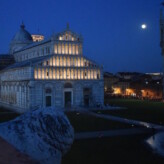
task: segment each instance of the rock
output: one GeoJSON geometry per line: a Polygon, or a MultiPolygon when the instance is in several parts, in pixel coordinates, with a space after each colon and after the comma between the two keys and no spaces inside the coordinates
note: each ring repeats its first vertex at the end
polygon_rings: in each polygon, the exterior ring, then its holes
{"type": "Polygon", "coordinates": [[[164,132],[161,132],[157,133],[152,136],[146,140],[146,143],[152,148],[153,152],[157,153],[158,154],[163,157],[164,157],[164,132]]]}
{"type": "Polygon", "coordinates": [[[53,163],[57,164],[61,163],[61,161],[62,155],[66,153],[70,148],[73,142],[74,136],[74,131],[70,123],[64,113],[56,110],[52,108],[44,108],[42,109],[34,110],[26,113],[20,116],[15,119],[5,123],[0,124],[0,136],[10,143],[11,144],[20,151],[30,156],[34,159],[39,161],[41,163],[48,164],[52,164],[53,163]]]}

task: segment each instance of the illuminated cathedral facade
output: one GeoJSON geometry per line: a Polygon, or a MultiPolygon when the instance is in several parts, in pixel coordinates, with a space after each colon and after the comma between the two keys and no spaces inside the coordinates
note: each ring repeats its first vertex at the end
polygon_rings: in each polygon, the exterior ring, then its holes
{"type": "Polygon", "coordinates": [[[15,63],[0,71],[0,105],[11,108],[19,112],[23,112],[40,107],[54,107],[59,109],[63,109],[81,107],[93,107],[97,105],[103,105],[104,101],[104,90],[103,71],[102,67],[95,62],[89,59],[83,55],[83,40],[82,36],[70,30],[69,26],[63,31],[53,35],[45,40],[43,36],[32,36],[29,32],[25,30],[25,26],[22,24],[19,31],[15,35],[10,44],[10,55],[14,55],[15,63]]]}

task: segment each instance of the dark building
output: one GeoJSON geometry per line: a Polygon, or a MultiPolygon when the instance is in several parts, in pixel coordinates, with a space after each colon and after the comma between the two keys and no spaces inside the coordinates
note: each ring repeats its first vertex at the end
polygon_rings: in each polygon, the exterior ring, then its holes
{"type": "Polygon", "coordinates": [[[142,75],[142,73],[134,72],[119,72],[115,75],[122,79],[129,80],[130,80],[138,76],[142,75]]]}
{"type": "Polygon", "coordinates": [[[1,70],[14,63],[15,61],[13,55],[4,54],[0,54],[0,70],[1,70]]]}
{"type": "Polygon", "coordinates": [[[112,88],[115,83],[119,81],[119,78],[113,74],[108,72],[104,72],[104,88],[105,92],[110,92],[108,93],[112,92],[112,88]]]}
{"type": "Polygon", "coordinates": [[[162,88],[163,90],[162,81],[162,74],[160,73],[150,73],[146,74],[134,72],[120,72],[115,75],[110,73],[105,72],[104,75],[104,84],[105,96],[114,96],[129,97],[133,97],[143,99],[154,99],[158,100],[162,99],[162,88]]]}

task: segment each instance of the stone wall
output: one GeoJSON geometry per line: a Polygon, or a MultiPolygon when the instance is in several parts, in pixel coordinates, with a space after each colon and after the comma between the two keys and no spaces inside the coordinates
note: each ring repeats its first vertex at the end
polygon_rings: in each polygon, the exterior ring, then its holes
{"type": "Polygon", "coordinates": [[[31,67],[24,67],[20,68],[10,69],[3,72],[3,71],[0,73],[1,81],[13,81],[24,80],[28,80],[32,78],[33,78],[34,74],[33,76],[33,68],[31,67]]]}
{"type": "Polygon", "coordinates": [[[51,106],[55,107],[56,108],[63,109],[65,106],[65,97],[64,95],[66,91],[70,91],[72,96],[71,100],[72,100],[71,106],[73,107],[84,106],[84,97],[83,92],[84,88],[88,88],[91,90],[91,94],[89,99],[90,103],[89,106],[93,106],[93,107],[99,104],[103,105],[104,103],[104,81],[102,80],[74,80],[70,81],[62,80],[45,80],[47,81],[41,80],[30,80],[32,81],[7,82],[3,82],[1,83],[0,96],[0,104],[5,107],[10,108],[19,112],[22,113],[31,109],[34,109],[40,107],[45,107],[46,105],[46,96],[51,96],[51,106]],[[65,87],[66,82],[67,84],[71,84],[72,88],[65,88],[65,87]],[[48,90],[52,92],[47,93],[46,94],[46,89],[50,89],[48,90]]]}
{"type": "Polygon", "coordinates": [[[31,92],[30,99],[31,107],[35,108],[36,107],[41,106],[45,107],[46,105],[45,99],[46,93],[46,89],[49,88],[51,89],[51,93],[49,94],[47,94],[51,96],[52,105],[53,107],[62,108],[64,107],[64,91],[68,91],[67,90],[72,92],[72,105],[73,107],[82,106],[84,105],[83,93],[83,89],[86,88],[90,88],[91,90],[91,101],[90,106],[92,103],[92,107],[93,106],[97,104],[104,104],[104,84],[103,80],[94,80],[86,81],[88,80],[83,80],[77,81],[79,80],[69,81],[60,80],[52,81],[41,81],[37,80],[39,81],[33,81],[33,85],[30,88],[30,94],[31,92]],[[64,88],[64,86],[67,82],[68,83],[72,84],[72,88],[64,88]]]}
{"type": "Polygon", "coordinates": [[[22,81],[18,82],[1,82],[0,97],[0,105],[11,109],[16,110],[21,113],[26,111],[29,107],[29,81],[22,81]]]}
{"type": "Polygon", "coordinates": [[[39,45],[32,46],[29,48],[19,51],[14,53],[14,57],[17,62],[22,62],[20,61],[28,60],[34,58],[36,58],[42,56],[49,55],[53,53],[53,48],[50,41],[46,43],[46,41],[44,44],[36,43],[39,45]],[[47,50],[48,47],[48,52],[47,50]]]}

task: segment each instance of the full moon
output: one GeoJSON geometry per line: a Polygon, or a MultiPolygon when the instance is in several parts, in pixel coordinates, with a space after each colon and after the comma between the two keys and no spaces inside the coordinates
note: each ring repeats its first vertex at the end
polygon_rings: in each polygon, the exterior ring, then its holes
{"type": "Polygon", "coordinates": [[[146,24],[142,24],[141,27],[142,29],[146,29],[147,27],[147,25],[146,24]]]}

